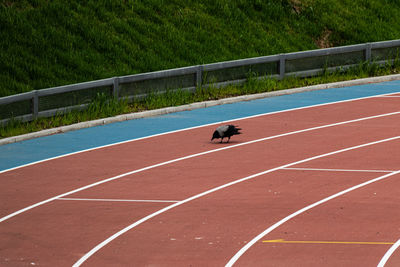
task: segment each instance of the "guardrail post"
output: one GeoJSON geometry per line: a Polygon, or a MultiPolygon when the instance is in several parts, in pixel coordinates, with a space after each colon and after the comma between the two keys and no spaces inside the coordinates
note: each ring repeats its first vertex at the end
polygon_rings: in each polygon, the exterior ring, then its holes
{"type": "Polygon", "coordinates": [[[280,54],[279,59],[279,79],[283,79],[285,75],[285,63],[286,57],[285,59],[285,54],[280,54]]]}
{"type": "Polygon", "coordinates": [[[367,43],[366,46],[364,53],[365,55],[365,59],[367,62],[371,62],[371,49],[372,45],[371,43],[367,43]]]}
{"type": "Polygon", "coordinates": [[[36,90],[35,89],[33,97],[31,101],[32,101],[32,111],[33,119],[36,119],[38,117],[39,103],[38,91],[36,90]]]}
{"type": "Polygon", "coordinates": [[[203,66],[201,65],[199,65],[196,71],[196,85],[195,83],[196,88],[200,88],[202,85],[202,80],[203,70],[203,66]]]}
{"type": "Polygon", "coordinates": [[[114,98],[118,99],[119,97],[119,77],[114,77],[113,82],[113,94],[114,98]]]}

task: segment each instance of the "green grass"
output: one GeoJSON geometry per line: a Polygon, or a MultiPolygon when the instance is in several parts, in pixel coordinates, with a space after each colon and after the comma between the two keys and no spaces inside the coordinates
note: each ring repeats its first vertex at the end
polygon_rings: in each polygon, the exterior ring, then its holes
{"type": "MultiPolygon", "coordinates": [[[[378,0],[206,0],[199,1],[189,0],[97,0],[80,1],[42,0],[0,0],[0,97],[45,88],[112,77],[236,59],[329,47],[395,39],[400,39],[400,1],[378,0]]],[[[88,110],[25,123],[13,121],[5,127],[0,127],[1,138],[118,114],[178,105],[231,96],[277,90],[308,85],[398,72],[398,67],[379,68],[373,64],[364,64],[346,72],[341,71],[312,78],[300,79],[289,78],[279,81],[271,79],[257,80],[250,75],[247,83],[241,86],[229,86],[222,88],[199,88],[194,95],[184,91],[168,92],[164,95],[151,95],[147,98],[130,103],[107,100],[101,95],[90,105],[88,110]]]]}
{"type": "Polygon", "coordinates": [[[396,60],[393,65],[380,66],[373,63],[362,63],[355,67],[345,70],[337,69],[334,73],[324,72],[319,76],[308,78],[304,78],[288,77],[282,80],[270,78],[256,79],[254,75],[249,75],[247,81],[242,85],[231,85],[219,88],[215,87],[199,88],[194,92],[180,90],[172,91],[168,91],[164,94],[151,94],[147,97],[143,99],[137,99],[129,104],[127,100],[108,100],[105,94],[98,94],[96,100],[90,103],[87,109],[83,111],[75,111],[62,115],[55,116],[50,118],[42,118],[29,122],[24,123],[19,121],[13,120],[3,127],[0,127],[0,138],[13,136],[80,122],[113,116],[121,114],[181,105],[208,100],[215,100],[228,97],[274,91],[318,84],[376,76],[386,75],[400,73],[400,61],[396,60]]]}
{"type": "Polygon", "coordinates": [[[394,39],[400,38],[400,1],[364,0],[234,0],[204,0],[200,1],[188,0],[97,0],[80,1],[42,0],[0,0],[0,97],[32,90],[118,76],[237,59],[313,49],[328,46],[335,46],[394,39]]]}

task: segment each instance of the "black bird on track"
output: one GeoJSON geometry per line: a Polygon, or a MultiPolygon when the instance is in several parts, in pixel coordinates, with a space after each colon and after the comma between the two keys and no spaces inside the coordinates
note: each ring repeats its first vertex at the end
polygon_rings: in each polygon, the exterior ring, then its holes
{"type": "Polygon", "coordinates": [[[223,140],[226,136],[228,139],[227,143],[228,143],[231,137],[231,136],[240,134],[242,133],[238,131],[242,129],[240,128],[236,128],[239,126],[229,125],[222,125],[224,126],[219,126],[214,132],[211,140],[221,138],[221,142],[220,142],[221,144],[223,140]]]}

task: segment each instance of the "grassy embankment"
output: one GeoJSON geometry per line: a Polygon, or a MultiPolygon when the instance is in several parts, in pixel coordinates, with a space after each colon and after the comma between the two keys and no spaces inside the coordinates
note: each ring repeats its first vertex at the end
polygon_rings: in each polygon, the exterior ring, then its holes
{"type": "MultiPolygon", "coordinates": [[[[30,0],[0,0],[0,97],[32,90],[116,76],[229,60],[335,46],[394,39],[400,38],[400,5],[399,1],[361,0],[325,1],[319,0],[243,1],[185,1],[181,0],[169,1],[158,0],[140,1],[123,0],[117,1],[92,1],[30,0]]],[[[398,68],[386,68],[378,70],[374,65],[363,65],[346,74],[342,73],[309,79],[290,79],[280,82],[269,80],[256,82],[251,79],[245,86],[205,90],[201,90],[195,95],[180,92],[151,97],[134,103],[107,103],[101,98],[92,105],[88,112],[70,114],[56,118],[42,119],[26,124],[14,123],[0,129],[0,137],[4,137],[101,117],[136,111],[249,93],[275,90],[311,84],[398,72],[398,68]]]]}

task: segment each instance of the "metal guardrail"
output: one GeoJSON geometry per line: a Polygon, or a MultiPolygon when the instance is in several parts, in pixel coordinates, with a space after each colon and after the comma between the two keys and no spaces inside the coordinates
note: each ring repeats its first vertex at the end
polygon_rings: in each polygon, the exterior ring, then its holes
{"type": "Polygon", "coordinates": [[[390,63],[400,58],[400,40],[386,41],[307,51],[282,54],[194,66],[111,78],[39,90],[0,98],[0,124],[4,124],[11,118],[29,121],[39,117],[48,117],[78,109],[84,109],[100,92],[110,97],[121,98],[130,98],[142,97],[152,92],[163,92],[176,89],[189,90],[196,90],[196,88],[242,83],[247,80],[250,72],[259,77],[272,77],[280,79],[293,75],[303,77],[317,75],[323,71],[332,71],[338,68],[347,68],[365,62],[375,62],[379,64],[390,63]]]}

